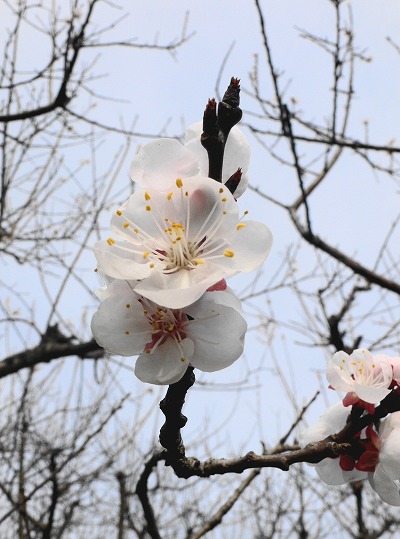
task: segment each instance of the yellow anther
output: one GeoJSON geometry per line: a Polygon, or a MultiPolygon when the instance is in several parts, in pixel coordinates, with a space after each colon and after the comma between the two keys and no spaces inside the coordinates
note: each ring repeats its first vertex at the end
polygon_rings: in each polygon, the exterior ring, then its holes
{"type": "Polygon", "coordinates": [[[196,259],[194,260],[195,264],[199,265],[204,264],[204,260],[202,259],[196,259]]]}
{"type": "Polygon", "coordinates": [[[110,237],[111,238],[109,238],[106,240],[108,244],[109,245],[111,246],[115,244],[115,240],[114,239],[110,237]]]}
{"type": "Polygon", "coordinates": [[[126,304],[126,308],[130,308],[132,306],[130,304],[126,304]]]}
{"type": "Polygon", "coordinates": [[[244,223],[239,223],[236,227],[237,231],[238,230],[242,229],[246,227],[246,224],[244,223]]]}
{"type": "Polygon", "coordinates": [[[183,182],[181,178],[177,178],[176,180],[176,184],[178,188],[181,188],[183,186],[183,182]]]}
{"type": "Polygon", "coordinates": [[[129,223],[127,222],[125,222],[123,226],[125,227],[123,228],[128,228],[129,227],[129,223]]]}
{"type": "Polygon", "coordinates": [[[224,256],[229,258],[233,258],[234,256],[234,251],[230,249],[226,249],[224,252],[224,256]]]}
{"type": "Polygon", "coordinates": [[[222,188],[220,188],[219,191],[220,194],[224,192],[224,189],[222,188]]]}
{"type": "Polygon", "coordinates": [[[186,198],[187,197],[188,197],[189,194],[187,190],[185,193],[186,198]]]}
{"type": "Polygon", "coordinates": [[[134,231],[136,234],[140,231],[136,228],[135,227],[134,231]]]}
{"type": "Polygon", "coordinates": [[[248,215],[249,212],[246,210],[244,213],[244,215],[248,215]]]}
{"type": "Polygon", "coordinates": [[[186,360],[186,359],[182,357],[180,358],[181,362],[185,362],[186,360]]]}
{"type": "Polygon", "coordinates": [[[122,212],[119,210],[117,210],[116,213],[119,217],[120,216],[122,215],[122,212]]]}
{"type": "Polygon", "coordinates": [[[154,263],[150,263],[150,268],[154,268],[155,266],[155,264],[154,263]]]}
{"type": "Polygon", "coordinates": [[[96,268],[95,267],[94,272],[98,272],[98,268],[96,268]]]}
{"type": "Polygon", "coordinates": [[[143,258],[146,259],[150,254],[150,252],[144,252],[143,254],[143,258]]]}
{"type": "Polygon", "coordinates": [[[167,198],[168,200],[172,200],[171,199],[173,195],[173,192],[169,192],[171,193],[168,193],[167,198]]]}
{"type": "Polygon", "coordinates": [[[146,201],[149,201],[151,198],[148,192],[145,192],[144,196],[146,201]]]}
{"type": "Polygon", "coordinates": [[[173,331],[175,327],[174,324],[172,324],[168,327],[168,331],[171,332],[173,331]]]}
{"type": "Polygon", "coordinates": [[[227,198],[225,197],[221,199],[222,202],[226,202],[227,200],[227,198]]]}
{"type": "Polygon", "coordinates": [[[225,216],[227,213],[227,211],[224,210],[223,213],[225,216]]]}
{"type": "Polygon", "coordinates": [[[146,206],[146,211],[151,211],[151,206],[149,205],[146,206]]]}
{"type": "Polygon", "coordinates": [[[129,331],[125,331],[125,333],[124,331],[125,335],[129,335],[129,331]]]}

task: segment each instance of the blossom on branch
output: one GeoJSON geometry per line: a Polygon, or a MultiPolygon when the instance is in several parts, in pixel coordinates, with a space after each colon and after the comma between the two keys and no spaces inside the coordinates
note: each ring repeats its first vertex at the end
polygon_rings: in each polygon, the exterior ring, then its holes
{"type": "Polygon", "coordinates": [[[265,224],[253,221],[244,221],[240,218],[237,203],[227,188],[212,179],[200,176],[179,178],[164,186],[164,191],[150,188],[146,191],[136,191],[112,217],[111,226],[115,236],[96,243],[94,249],[99,269],[111,278],[138,281],[135,287],[136,292],[160,305],[175,309],[184,307],[198,300],[208,288],[226,277],[256,269],[268,256],[272,243],[272,234],[265,224]]]}
{"type": "MultiPolygon", "coordinates": [[[[400,506],[400,411],[391,414],[382,422],[377,433],[372,424],[354,436],[352,454],[346,454],[336,458],[326,458],[316,465],[316,470],[321,480],[330,485],[338,485],[357,480],[368,479],[371,486],[384,502],[396,506],[400,506]]],[[[303,446],[322,440],[342,430],[349,416],[349,412],[340,401],[331,407],[311,426],[300,434],[300,442],[303,446]]]]}
{"type": "Polygon", "coordinates": [[[141,381],[156,384],[172,384],[181,379],[189,365],[206,372],[212,372],[226,368],[239,358],[243,351],[245,333],[248,326],[240,313],[240,300],[230,291],[206,292],[198,301],[182,309],[173,309],[160,306],[136,293],[130,282],[119,280],[112,282],[106,290],[102,292],[102,301],[92,320],[92,332],[98,344],[111,353],[127,356],[139,355],[134,372],[141,381]]]}
{"type": "Polygon", "coordinates": [[[345,391],[347,394],[343,401],[346,406],[353,405],[358,403],[372,413],[374,407],[363,406],[363,403],[374,405],[378,403],[388,395],[391,391],[390,387],[393,380],[393,369],[389,356],[379,355],[372,355],[365,347],[354,351],[349,355],[342,351],[335,353],[327,366],[327,378],[332,388],[338,391],[345,391]]]}

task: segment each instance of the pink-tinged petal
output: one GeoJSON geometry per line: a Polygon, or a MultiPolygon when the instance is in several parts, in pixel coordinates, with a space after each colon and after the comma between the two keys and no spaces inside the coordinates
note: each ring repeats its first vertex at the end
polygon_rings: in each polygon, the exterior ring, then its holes
{"type": "Polygon", "coordinates": [[[205,372],[211,372],[223,369],[229,366],[241,356],[244,346],[244,338],[247,328],[247,323],[236,309],[216,304],[213,300],[214,293],[208,293],[198,302],[185,308],[185,312],[193,319],[187,324],[187,331],[195,346],[195,350],[190,362],[193,366],[205,372]]]}
{"type": "Polygon", "coordinates": [[[100,305],[93,317],[91,327],[93,335],[98,344],[111,353],[127,356],[137,355],[143,351],[146,344],[151,338],[151,327],[144,316],[142,307],[138,301],[137,296],[128,290],[126,294],[113,295],[104,300],[100,305]]]}
{"type": "Polygon", "coordinates": [[[177,140],[164,138],[153,141],[143,146],[139,151],[132,162],[130,169],[130,175],[132,180],[152,189],[165,190],[169,184],[177,179],[195,175],[199,173],[199,165],[195,156],[189,151],[177,140]]]}
{"type": "Polygon", "coordinates": [[[194,348],[193,342],[189,339],[185,339],[178,344],[173,339],[167,339],[165,343],[160,345],[151,353],[142,353],[136,362],[135,371],[136,376],[143,382],[159,385],[165,385],[175,383],[181,379],[185,373],[189,364],[190,357],[192,356],[194,348]]]}
{"type": "Polygon", "coordinates": [[[207,289],[208,292],[217,291],[225,291],[227,288],[227,284],[225,279],[222,279],[207,289]]]}
{"type": "Polygon", "coordinates": [[[377,493],[382,500],[387,503],[394,506],[400,506],[400,499],[399,484],[394,482],[388,475],[385,471],[382,466],[378,465],[374,473],[369,473],[368,478],[371,486],[377,493]]]}

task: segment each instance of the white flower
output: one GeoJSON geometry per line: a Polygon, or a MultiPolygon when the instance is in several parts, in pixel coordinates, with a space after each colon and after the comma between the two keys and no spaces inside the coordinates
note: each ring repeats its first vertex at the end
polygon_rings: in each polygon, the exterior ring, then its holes
{"type": "Polygon", "coordinates": [[[327,366],[327,378],[330,384],[335,390],[355,393],[358,398],[367,403],[376,404],[386,397],[390,392],[389,386],[391,385],[393,378],[393,371],[392,366],[385,356],[378,355],[374,356],[364,348],[356,350],[350,355],[342,351],[335,353],[327,366]]]}
{"type": "Polygon", "coordinates": [[[379,462],[374,472],[369,472],[368,477],[369,481],[373,489],[375,490],[382,500],[391,505],[400,506],[399,482],[400,478],[400,412],[394,412],[387,417],[382,423],[379,430],[379,436],[381,445],[379,453],[379,462]]]}
{"type": "MultiPolygon", "coordinates": [[[[185,178],[197,175],[208,177],[208,154],[201,144],[200,137],[202,130],[202,123],[200,122],[189,127],[186,133],[184,145],[174,139],[157,139],[141,147],[131,164],[130,173],[132,180],[147,188],[165,191],[176,178],[185,178]]],[[[236,199],[245,191],[248,184],[247,173],[250,157],[250,148],[246,139],[239,129],[235,126],[231,131],[225,148],[223,166],[223,184],[241,167],[242,177],[238,187],[234,193],[236,199]]]]}
{"type": "MultiPolygon", "coordinates": [[[[328,408],[315,423],[300,433],[299,440],[301,446],[305,446],[313,442],[317,442],[323,440],[330,435],[340,432],[345,425],[349,414],[349,409],[343,406],[342,401],[339,402],[328,408]]],[[[367,473],[354,468],[350,470],[345,470],[340,466],[341,462],[339,458],[327,458],[316,464],[316,470],[321,480],[330,485],[339,485],[351,481],[366,479],[367,473]]]]}
{"type": "Polygon", "coordinates": [[[211,286],[226,277],[256,269],[266,259],[272,244],[272,234],[264,224],[253,221],[244,222],[239,218],[237,204],[229,189],[209,178],[196,176],[183,179],[179,178],[163,192],[151,189],[134,193],[112,218],[110,226],[120,241],[110,238],[96,243],[94,249],[100,271],[115,279],[140,280],[134,288],[138,293],[160,305],[172,308],[181,308],[194,302],[211,286]]]}
{"type": "MultiPolygon", "coordinates": [[[[246,189],[248,185],[248,179],[247,172],[250,160],[250,147],[246,138],[238,127],[234,125],[229,134],[224,153],[222,176],[223,184],[240,168],[242,172],[242,176],[239,184],[234,193],[235,198],[240,197],[246,189]]],[[[184,146],[192,152],[196,157],[199,163],[200,175],[208,176],[208,156],[207,152],[201,144],[200,139],[203,129],[202,122],[197,122],[189,127],[186,132],[184,146]]]]}
{"type": "Polygon", "coordinates": [[[206,372],[212,372],[226,368],[239,358],[243,351],[245,333],[248,326],[240,313],[240,301],[230,292],[206,292],[197,302],[182,309],[171,309],[160,306],[134,292],[129,281],[113,281],[92,320],[92,332],[97,342],[109,352],[125,356],[139,355],[134,372],[140,380],[154,384],[172,384],[181,379],[189,365],[206,372]]]}

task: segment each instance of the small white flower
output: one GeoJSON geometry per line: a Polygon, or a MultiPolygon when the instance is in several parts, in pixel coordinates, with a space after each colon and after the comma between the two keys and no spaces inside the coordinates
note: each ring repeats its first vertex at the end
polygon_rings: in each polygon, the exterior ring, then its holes
{"type": "Polygon", "coordinates": [[[100,271],[115,279],[140,280],[134,288],[138,293],[160,305],[172,308],[181,308],[194,302],[211,286],[226,277],[256,269],[268,256],[272,243],[272,234],[264,224],[253,221],[243,221],[239,217],[237,204],[229,189],[209,178],[196,176],[183,179],[178,178],[162,192],[155,189],[135,192],[111,219],[111,227],[117,239],[111,238],[96,243],[94,249],[100,271]]]}
{"type": "Polygon", "coordinates": [[[391,365],[385,356],[378,355],[374,356],[364,348],[356,350],[350,355],[342,351],[335,353],[327,366],[327,378],[329,383],[335,390],[355,393],[358,398],[367,403],[376,404],[386,397],[390,392],[389,386],[391,385],[393,378],[393,370],[391,365]]]}
{"type": "Polygon", "coordinates": [[[172,384],[181,379],[189,365],[206,372],[212,372],[226,368],[239,358],[243,351],[245,333],[248,326],[240,313],[240,301],[230,292],[206,292],[197,302],[182,309],[172,309],[160,306],[134,292],[129,281],[113,281],[92,320],[92,332],[97,342],[109,352],[125,356],[139,355],[134,372],[140,380],[154,384],[172,384]]]}

